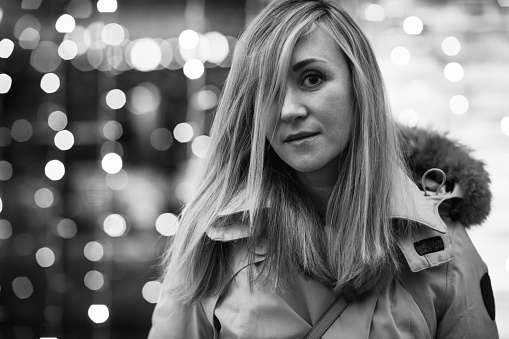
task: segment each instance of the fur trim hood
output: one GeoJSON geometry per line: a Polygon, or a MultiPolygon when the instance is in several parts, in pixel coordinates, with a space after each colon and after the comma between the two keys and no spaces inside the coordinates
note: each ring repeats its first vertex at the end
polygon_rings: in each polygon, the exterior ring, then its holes
{"type": "MultiPolygon", "coordinates": [[[[462,193],[446,201],[451,205],[451,211],[455,210],[455,213],[449,213],[454,221],[458,220],[466,227],[478,224],[486,220],[489,214],[492,194],[489,188],[490,179],[482,161],[475,159],[470,155],[471,150],[465,146],[435,131],[401,126],[402,143],[408,166],[413,177],[413,181],[422,189],[421,178],[426,171],[432,168],[439,168],[446,174],[445,191],[449,193],[454,191],[462,193]]],[[[434,177],[432,172],[428,177],[438,182],[443,180],[439,177],[434,177]]]]}

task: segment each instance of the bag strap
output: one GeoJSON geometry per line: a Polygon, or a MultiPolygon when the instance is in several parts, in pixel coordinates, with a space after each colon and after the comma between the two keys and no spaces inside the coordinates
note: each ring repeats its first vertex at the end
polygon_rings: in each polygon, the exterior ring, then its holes
{"type": "Polygon", "coordinates": [[[322,316],[309,332],[304,339],[317,339],[321,338],[324,334],[342,313],[348,305],[349,303],[341,294],[329,308],[322,316]]]}

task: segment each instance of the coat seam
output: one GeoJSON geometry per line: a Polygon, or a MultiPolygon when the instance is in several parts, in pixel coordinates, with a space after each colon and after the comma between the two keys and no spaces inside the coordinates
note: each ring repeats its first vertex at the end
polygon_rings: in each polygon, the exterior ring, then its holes
{"type": "MultiPolygon", "coordinates": [[[[450,287],[449,285],[450,267],[450,260],[447,264],[446,268],[445,279],[445,285],[444,296],[442,299],[441,307],[440,308],[440,312],[441,318],[443,318],[445,314],[447,302],[448,291],[450,287]]],[[[452,248],[454,241],[453,243],[454,232],[457,225],[457,222],[455,222],[450,233],[451,235],[451,246],[452,248]]]]}

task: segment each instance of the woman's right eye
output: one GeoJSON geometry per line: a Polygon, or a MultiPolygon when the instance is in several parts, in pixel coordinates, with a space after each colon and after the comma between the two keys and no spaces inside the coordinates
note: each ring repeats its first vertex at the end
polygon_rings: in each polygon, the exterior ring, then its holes
{"type": "Polygon", "coordinates": [[[320,74],[316,73],[306,74],[305,76],[301,83],[301,86],[307,88],[313,88],[320,85],[324,80],[323,76],[320,74]]]}

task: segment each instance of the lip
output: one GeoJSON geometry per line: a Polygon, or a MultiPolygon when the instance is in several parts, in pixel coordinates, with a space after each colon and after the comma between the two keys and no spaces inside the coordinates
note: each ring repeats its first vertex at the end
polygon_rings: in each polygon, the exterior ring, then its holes
{"type": "Polygon", "coordinates": [[[297,133],[291,134],[287,136],[284,140],[284,142],[295,142],[309,138],[319,134],[318,132],[299,132],[297,133]]]}

